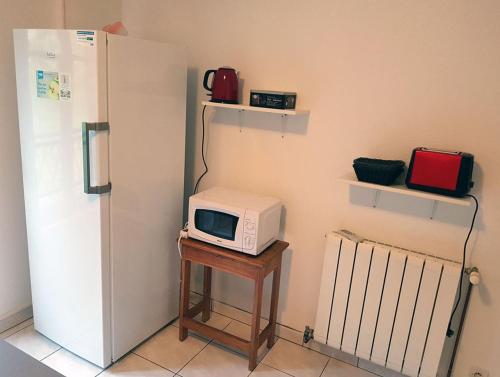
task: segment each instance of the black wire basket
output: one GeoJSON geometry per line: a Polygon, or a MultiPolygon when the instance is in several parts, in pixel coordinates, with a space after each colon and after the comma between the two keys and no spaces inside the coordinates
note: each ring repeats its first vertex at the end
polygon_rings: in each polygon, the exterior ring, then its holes
{"type": "Polygon", "coordinates": [[[394,183],[394,182],[401,174],[405,169],[405,162],[400,160],[386,160],[361,157],[353,160],[353,167],[359,181],[383,185],[388,186],[394,183]]]}

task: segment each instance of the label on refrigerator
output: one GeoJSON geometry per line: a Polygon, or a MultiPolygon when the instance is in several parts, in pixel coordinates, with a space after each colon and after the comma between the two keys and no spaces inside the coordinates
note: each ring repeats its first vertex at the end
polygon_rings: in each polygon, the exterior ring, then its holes
{"type": "Polygon", "coordinates": [[[72,98],[71,97],[70,76],[68,74],[60,73],[59,74],[59,89],[60,87],[59,97],[61,101],[68,101],[72,98]]]}
{"type": "Polygon", "coordinates": [[[93,31],[89,31],[77,30],[76,33],[76,37],[78,44],[92,46],[94,46],[95,42],[95,32],[93,31]]]}
{"type": "Polygon", "coordinates": [[[71,97],[70,78],[68,74],[40,70],[36,70],[36,87],[37,97],[49,99],[54,100],[69,101],[71,97]]]}

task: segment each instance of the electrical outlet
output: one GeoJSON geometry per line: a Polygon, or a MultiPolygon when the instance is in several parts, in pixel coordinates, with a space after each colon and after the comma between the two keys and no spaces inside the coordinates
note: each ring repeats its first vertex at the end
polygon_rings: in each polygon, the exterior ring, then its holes
{"type": "Polygon", "coordinates": [[[469,374],[469,377],[489,377],[489,373],[487,370],[480,368],[476,367],[472,367],[469,374]]]}

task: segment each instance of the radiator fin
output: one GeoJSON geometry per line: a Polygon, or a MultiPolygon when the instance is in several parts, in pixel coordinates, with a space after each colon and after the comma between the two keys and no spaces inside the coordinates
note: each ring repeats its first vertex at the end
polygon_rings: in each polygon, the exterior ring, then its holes
{"type": "Polygon", "coordinates": [[[316,320],[315,325],[315,339],[320,342],[326,344],[331,312],[334,287],[336,278],[336,274],[342,239],[334,233],[329,233],[326,238],[326,249],[323,263],[322,280],[320,289],[316,320]]]}
{"type": "Polygon", "coordinates": [[[357,243],[347,239],[343,239],[339,260],[336,283],[334,288],[333,303],[330,321],[330,326],[327,339],[327,344],[335,348],[340,349],[342,335],[349,296],[349,293],[353,268],[355,259],[357,243]]]}
{"type": "Polygon", "coordinates": [[[389,257],[389,260],[380,309],[378,321],[376,327],[373,348],[371,356],[371,360],[377,364],[385,366],[388,351],[389,347],[390,337],[392,330],[396,311],[400,293],[401,283],[403,280],[403,276],[406,263],[406,255],[391,249],[389,257]]]}
{"type": "Polygon", "coordinates": [[[356,348],[356,343],[360,326],[363,305],[365,298],[365,293],[372,254],[373,249],[373,245],[360,243],[358,246],[356,253],[356,259],[354,267],[350,295],[341,347],[342,351],[353,354],[356,348]]]}
{"type": "Polygon", "coordinates": [[[424,258],[413,254],[408,255],[403,282],[401,289],[401,293],[394,325],[386,366],[391,369],[400,372],[402,368],[404,354],[409,334],[416,303],[418,291],[423,270],[424,258]]]}
{"type": "Polygon", "coordinates": [[[361,325],[359,333],[356,355],[365,359],[370,360],[371,353],[376,324],[382,295],[389,254],[389,250],[385,247],[375,246],[373,252],[371,268],[367,291],[364,311],[362,315],[361,325]]]}
{"type": "Polygon", "coordinates": [[[410,333],[408,345],[403,365],[402,373],[411,377],[418,377],[418,373],[428,331],[437,291],[441,275],[442,267],[442,263],[431,260],[427,260],[424,268],[421,286],[415,310],[415,316],[410,333]]]}
{"type": "Polygon", "coordinates": [[[456,266],[448,263],[444,265],[443,271],[436,302],[426,346],[421,365],[419,377],[435,377],[435,372],[438,368],[441,355],[446,336],[442,329],[447,328],[454,302],[455,295],[460,278],[461,272],[456,266]]]}

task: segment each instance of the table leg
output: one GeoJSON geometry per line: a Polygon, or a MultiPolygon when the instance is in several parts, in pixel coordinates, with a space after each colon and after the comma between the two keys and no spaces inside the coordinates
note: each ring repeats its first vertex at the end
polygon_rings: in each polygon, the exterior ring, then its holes
{"type": "Polygon", "coordinates": [[[259,347],[260,322],[262,301],[264,276],[260,272],[255,279],[255,285],[253,305],[253,310],[252,323],[250,344],[249,361],[249,370],[254,370],[257,365],[257,355],[259,347]]]}
{"type": "Polygon", "coordinates": [[[210,319],[210,311],[211,295],[212,267],[204,266],[204,274],[203,297],[203,302],[202,321],[205,322],[210,319]]]}
{"type": "Polygon", "coordinates": [[[279,298],[280,279],[281,271],[281,257],[273,273],[273,278],[271,298],[271,303],[269,321],[271,326],[271,330],[267,342],[267,347],[270,348],[274,345],[275,341],[275,336],[277,316],[277,309],[279,298]]]}
{"type": "Polygon", "coordinates": [[[179,340],[181,341],[185,340],[188,335],[188,329],[183,326],[184,318],[189,308],[190,288],[191,261],[183,259],[181,261],[181,283],[180,302],[179,325],[179,340]]]}

